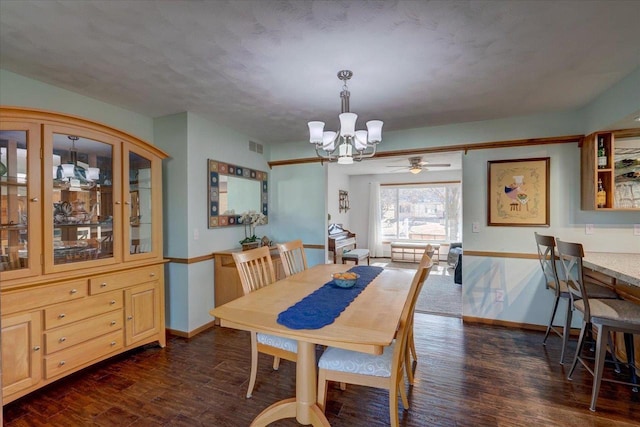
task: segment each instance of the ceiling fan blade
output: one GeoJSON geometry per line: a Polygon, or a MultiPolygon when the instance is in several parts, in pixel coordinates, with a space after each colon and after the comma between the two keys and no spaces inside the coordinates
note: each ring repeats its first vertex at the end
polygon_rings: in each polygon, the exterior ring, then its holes
{"type": "Polygon", "coordinates": [[[427,163],[422,166],[425,166],[429,168],[432,167],[449,167],[452,165],[450,164],[435,164],[427,163]]]}

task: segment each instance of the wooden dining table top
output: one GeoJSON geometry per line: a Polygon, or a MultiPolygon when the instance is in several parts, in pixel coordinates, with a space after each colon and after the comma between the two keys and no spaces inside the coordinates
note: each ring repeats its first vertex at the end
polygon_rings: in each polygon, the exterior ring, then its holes
{"type": "Polygon", "coordinates": [[[384,269],[332,323],[319,329],[291,329],[276,322],[279,314],[331,280],[331,273],[346,271],[350,266],[335,264],[320,264],[272,284],[211,310],[210,314],[221,319],[221,326],[282,336],[293,339],[380,355],[385,347],[393,341],[400,316],[406,300],[414,272],[400,269],[384,269]]]}

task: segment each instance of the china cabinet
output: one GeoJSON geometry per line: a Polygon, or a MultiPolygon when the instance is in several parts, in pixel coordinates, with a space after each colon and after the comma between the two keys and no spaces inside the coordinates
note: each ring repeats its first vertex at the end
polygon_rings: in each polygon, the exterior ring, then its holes
{"type": "Polygon", "coordinates": [[[60,114],[12,107],[0,107],[0,280],[2,327],[2,392],[4,404],[75,371],[134,347],[153,342],[165,346],[164,303],[164,263],[162,251],[162,161],[167,155],[153,146],[128,134],[92,121],[60,114]]]}
{"type": "Polygon", "coordinates": [[[581,210],[640,210],[640,129],[627,129],[617,131],[599,132],[586,136],[582,142],[581,153],[581,210]]]}

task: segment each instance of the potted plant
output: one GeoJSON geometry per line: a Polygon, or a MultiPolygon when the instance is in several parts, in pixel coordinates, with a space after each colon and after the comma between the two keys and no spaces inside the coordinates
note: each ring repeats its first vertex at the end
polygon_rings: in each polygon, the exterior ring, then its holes
{"type": "Polygon", "coordinates": [[[261,240],[255,235],[255,227],[259,225],[263,225],[267,223],[267,217],[260,212],[253,211],[249,211],[242,214],[239,221],[245,226],[245,238],[240,241],[243,250],[247,250],[256,248],[260,246],[261,240]]]}

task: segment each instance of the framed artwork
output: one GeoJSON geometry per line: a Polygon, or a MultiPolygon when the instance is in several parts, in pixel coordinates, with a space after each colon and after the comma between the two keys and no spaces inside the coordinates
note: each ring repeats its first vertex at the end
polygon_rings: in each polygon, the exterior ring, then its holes
{"type": "Polygon", "coordinates": [[[550,157],[541,158],[488,161],[488,183],[487,187],[488,199],[488,226],[550,226],[550,220],[549,193],[550,157]]]}

